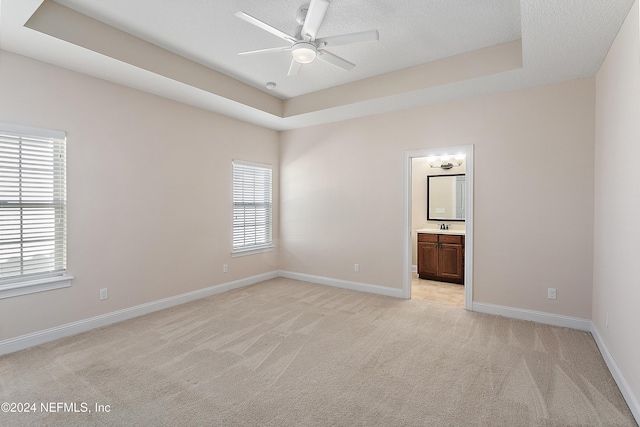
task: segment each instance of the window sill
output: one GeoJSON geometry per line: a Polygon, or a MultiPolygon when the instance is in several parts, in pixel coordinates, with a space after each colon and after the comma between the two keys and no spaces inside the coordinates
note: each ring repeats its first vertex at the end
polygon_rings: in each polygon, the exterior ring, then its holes
{"type": "Polygon", "coordinates": [[[231,255],[233,259],[233,257],[238,257],[255,254],[273,251],[275,247],[274,245],[268,245],[270,246],[265,246],[252,249],[241,249],[233,251],[231,255]]]}
{"type": "Polygon", "coordinates": [[[63,275],[61,276],[50,277],[32,280],[13,283],[6,285],[0,287],[0,299],[8,298],[18,296],[57,289],[63,288],[71,286],[72,276],[63,275]]]}

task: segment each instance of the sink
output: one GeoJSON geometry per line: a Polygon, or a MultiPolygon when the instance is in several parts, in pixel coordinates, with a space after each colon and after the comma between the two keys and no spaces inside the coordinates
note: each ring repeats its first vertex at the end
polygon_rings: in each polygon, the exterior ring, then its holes
{"type": "Polygon", "coordinates": [[[452,229],[446,230],[442,230],[438,228],[422,228],[424,229],[419,229],[415,231],[418,233],[439,234],[463,235],[465,235],[465,230],[456,230],[452,229]]]}

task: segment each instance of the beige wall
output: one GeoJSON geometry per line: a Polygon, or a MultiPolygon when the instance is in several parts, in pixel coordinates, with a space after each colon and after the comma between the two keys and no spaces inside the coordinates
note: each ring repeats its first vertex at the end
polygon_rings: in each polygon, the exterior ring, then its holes
{"type": "Polygon", "coordinates": [[[609,52],[596,78],[596,151],[595,174],[595,230],[593,312],[593,322],[635,396],[636,402],[640,395],[640,334],[637,329],[640,324],[640,233],[640,188],[638,184],[638,166],[632,164],[640,158],[640,33],[638,0],[636,1],[609,52]]]}
{"type": "MultiPolygon", "coordinates": [[[[230,281],[277,270],[277,251],[231,259],[231,161],[235,158],[274,164],[274,181],[278,182],[278,133],[208,112],[12,54],[0,50],[0,121],[68,131],[68,273],[76,277],[69,288],[0,300],[0,340],[5,339],[230,281]],[[109,294],[108,300],[99,301],[99,289],[107,287],[109,294]],[[223,275],[221,266],[229,264],[229,272],[223,275]]],[[[278,194],[276,186],[274,200],[277,219],[278,194]]],[[[276,220],[275,237],[279,233],[276,220]]]]}
{"type": "Polygon", "coordinates": [[[560,314],[589,319],[591,314],[593,236],[593,179],[595,84],[592,78],[509,93],[488,96],[435,106],[283,132],[281,140],[281,228],[280,269],[401,289],[403,268],[403,163],[406,150],[475,144],[475,194],[474,301],[560,314]],[[557,288],[558,300],[547,300],[547,287],[557,288]],[[353,263],[360,263],[360,272],[354,272],[353,263]]]}

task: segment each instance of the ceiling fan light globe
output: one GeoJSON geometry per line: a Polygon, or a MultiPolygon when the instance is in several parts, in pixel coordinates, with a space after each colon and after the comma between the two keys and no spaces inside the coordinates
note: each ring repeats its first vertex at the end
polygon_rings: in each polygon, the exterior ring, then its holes
{"type": "Polygon", "coordinates": [[[295,61],[302,64],[307,64],[312,62],[315,60],[317,53],[315,46],[309,43],[300,43],[294,47],[292,51],[292,56],[295,61]]]}

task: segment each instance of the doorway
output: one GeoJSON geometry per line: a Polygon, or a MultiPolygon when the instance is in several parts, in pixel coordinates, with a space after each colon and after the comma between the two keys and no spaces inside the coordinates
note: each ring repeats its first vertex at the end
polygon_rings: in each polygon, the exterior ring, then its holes
{"type": "MultiPolygon", "coordinates": [[[[465,217],[464,228],[465,232],[464,253],[464,288],[463,292],[464,308],[471,311],[473,307],[473,270],[473,153],[474,149],[473,145],[448,147],[432,148],[405,152],[404,181],[404,249],[403,297],[408,299],[412,298],[412,280],[416,275],[414,271],[415,230],[413,218],[414,214],[412,193],[413,193],[412,175],[414,159],[441,157],[447,155],[463,154],[465,158],[465,174],[466,178],[462,189],[465,203],[465,217]]],[[[440,221],[444,223],[454,223],[449,221],[440,221]]],[[[423,222],[427,223],[425,215],[423,222]]],[[[430,221],[435,227],[435,222],[430,221]]]]}

